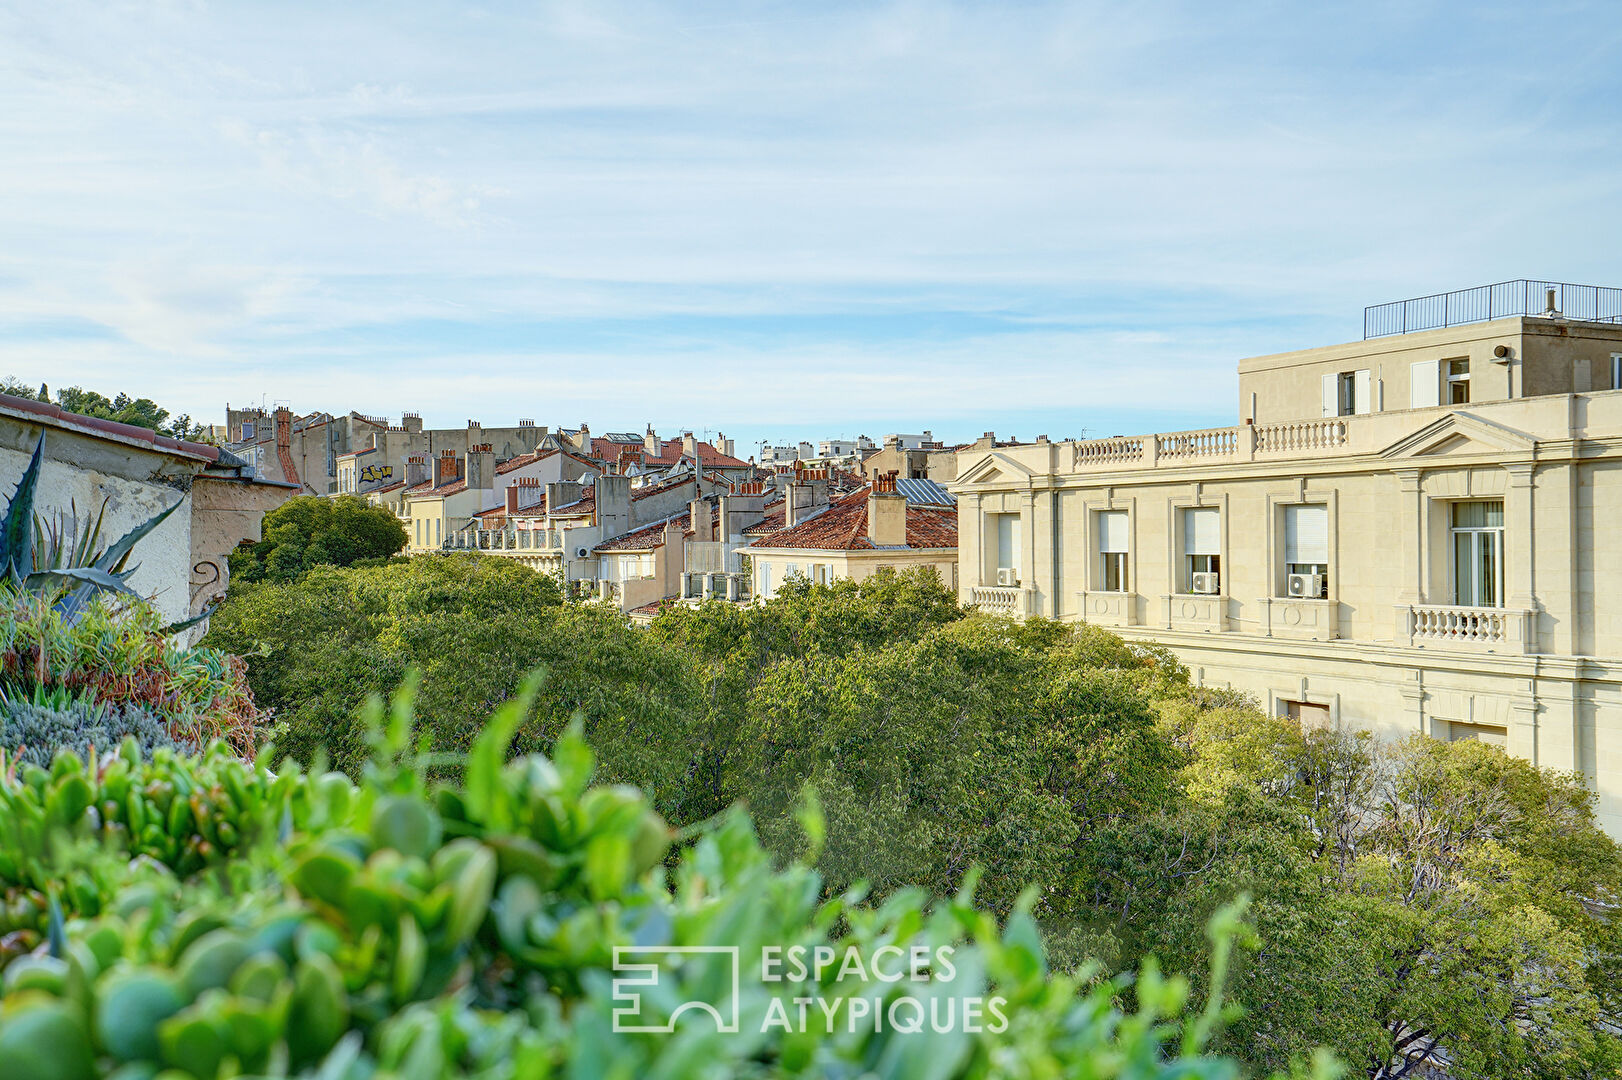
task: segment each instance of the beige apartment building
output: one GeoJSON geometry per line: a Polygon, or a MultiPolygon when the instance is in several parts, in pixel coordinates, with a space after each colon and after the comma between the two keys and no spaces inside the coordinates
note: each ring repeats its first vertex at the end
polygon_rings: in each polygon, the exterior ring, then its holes
{"type": "Polygon", "coordinates": [[[964,450],[951,489],[958,497],[961,599],[991,610],[1089,621],[1173,647],[1199,681],[1249,691],[1273,714],[1397,735],[1418,729],[1441,739],[1480,738],[1544,766],[1582,773],[1598,794],[1600,817],[1612,835],[1622,835],[1622,538],[1606,524],[1622,520],[1622,290],[1514,282],[1368,309],[1362,342],[1247,359],[1239,364],[1240,423],[1227,428],[964,450]]]}

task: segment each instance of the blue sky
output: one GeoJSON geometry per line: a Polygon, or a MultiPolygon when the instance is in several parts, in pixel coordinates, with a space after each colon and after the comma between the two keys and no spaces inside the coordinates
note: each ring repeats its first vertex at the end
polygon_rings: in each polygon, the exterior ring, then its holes
{"type": "Polygon", "coordinates": [[[0,375],[148,394],[175,410],[221,420],[225,402],[285,401],[298,410],[421,411],[430,424],[541,422],[605,430],[690,427],[747,441],[930,429],[944,437],[1104,434],[1232,423],[1239,357],[1358,338],[1364,304],[1521,276],[1622,285],[1622,5],[1596,4],[648,3],[422,4],[0,3],[0,375]]]}

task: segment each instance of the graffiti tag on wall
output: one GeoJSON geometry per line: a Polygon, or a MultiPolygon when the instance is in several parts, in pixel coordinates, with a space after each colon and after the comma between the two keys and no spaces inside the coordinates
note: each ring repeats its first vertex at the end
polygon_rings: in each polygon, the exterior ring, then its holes
{"type": "Polygon", "coordinates": [[[362,470],[360,476],[360,483],[382,482],[393,479],[394,471],[394,465],[366,465],[362,470]]]}

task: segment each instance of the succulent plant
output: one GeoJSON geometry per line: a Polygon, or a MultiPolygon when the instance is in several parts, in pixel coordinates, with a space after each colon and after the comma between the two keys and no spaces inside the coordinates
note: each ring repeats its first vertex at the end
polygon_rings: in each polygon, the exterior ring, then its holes
{"type": "Polygon", "coordinates": [[[48,770],[58,750],[66,749],[81,753],[92,750],[97,757],[118,748],[126,738],[134,737],[144,760],[151,760],[154,750],[167,748],[186,753],[196,753],[198,746],[173,738],[164,719],[141,707],[95,704],[85,700],[75,700],[62,704],[35,704],[27,702],[0,702],[0,746],[9,761],[33,764],[48,770]]]}

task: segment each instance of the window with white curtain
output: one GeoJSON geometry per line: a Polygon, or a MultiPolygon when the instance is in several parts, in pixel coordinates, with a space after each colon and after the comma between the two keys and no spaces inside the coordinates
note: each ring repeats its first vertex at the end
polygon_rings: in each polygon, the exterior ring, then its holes
{"type": "Polygon", "coordinates": [[[1503,585],[1503,502],[1499,500],[1453,503],[1451,510],[1451,551],[1454,603],[1459,606],[1476,607],[1497,607],[1502,605],[1503,585]]]}
{"type": "Polygon", "coordinates": [[[1328,510],[1326,505],[1293,505],[1284,507],[1286,573],[1291,574],[1317,574],[1321,576],[1320,597],[1327,597],[1329,566],[1328,510]]]}
{"type": "Polygon", "coordinates": [[[1020,519],[1018,514],[997,514],[996,522],[997,570],[1011,570],[1018,574],[1020,567],[1020,519]]]}
{"type": "Polygon", "coordinates": [[[1182,511],[1184,564],[1185,574],[1183,588],[1192,592],[1193,574],[1220,573],[1220,510],[1216,508],[1187,508],[1182,511]]]}
{"type": "Polygon", "coordinates": [[[1097,516],[1102,591],[1113,592],[1126,592],[1128,588],[1129,519],[1126,511],[1101,511],[1097,516]]]}

